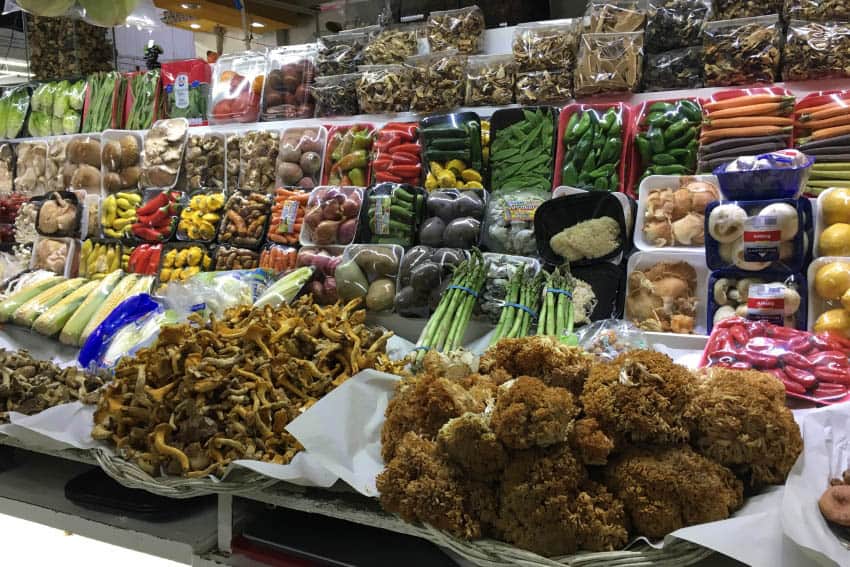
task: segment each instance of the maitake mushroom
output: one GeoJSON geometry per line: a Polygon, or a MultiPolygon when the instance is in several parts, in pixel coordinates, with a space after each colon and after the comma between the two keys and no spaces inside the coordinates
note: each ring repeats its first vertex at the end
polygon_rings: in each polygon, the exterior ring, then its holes
{"type": "Polygon", "coordinates": [[[389,361],[385,345],[392,333],[366,327],[359,298],[343,306],[318,307],[308,296],[291,306],[256,308],[245,306],[230,309],[221,320],[204,321],[197,315],[188,323],[163,327],[155,346],[140,350],[135,356],[123,358],[116,368],[114,381],[107,387],[94,416],[93,438],[111,440],[122,455],[152,475],[165,473],[196,477],[222,474],[233,460],[250,459],[288,464],[301,447],[284,428],[290,421],[345,380],[366,367],[399,374],[402,364],[389,361]]]}
{"type": "Polygon", "coordinates": [[[687,263],[681,262],[659,262],[646,271],[636,270],[629,275],[629,291],[626,303],[626,312],[628,319],[644,330],[650,331],[669,332],[689,334],[694,332],[697,300],[695,296],[697,275],[694,267],[687,263]]]}
{"type": "Polygon", "coordinates": [[[719,198],[718,188],[710,183],[701,181],[689,181],[683,177],[684,184],[678,189],[667,188],[652,190],[647,197],[644,230],[645,237],[652,245],[661,247],[674,245],[695,246],[704,244],[704,213],[707,205],[719,198]]]}

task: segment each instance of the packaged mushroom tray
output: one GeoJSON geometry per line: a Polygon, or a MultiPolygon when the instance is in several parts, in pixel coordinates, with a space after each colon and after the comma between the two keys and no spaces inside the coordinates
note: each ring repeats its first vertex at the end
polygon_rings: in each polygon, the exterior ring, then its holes
{"type": "Polygon", "coordinates": [[[68,238],[59,238],[39,236],[34,243],[29,268],[33,270],[47,270],[67,278],[76,276],[78,269],[78,241],[68,238]]]}
{"type": "Polygon", "coordinates": [[[715,201],[706,206],[706,261],[712,270],[734,267],[744,271],[755,272],[771,268],[799,271],[803,268],[806,256],[806,223],[800,201],[792,199],[776,199],[761,201],[715,201]]]}
{"type": "Polygon", "coordinates": [[[426,318],[435,311],[442,295],[450,281],[455,267],[468,258],[468,252],[457,248],[437,248],[420,244],[409,249],[405,253],[400,266],[398,288],[395,303],[395,312],[404,317],[417,317],[426,318]]]}
{"type": "Polygon", "coordinates": [[[142,144],[142,134],[138,132],[117,130],[107,130],[101,134],[100,154],[102,187],[105,192],[110,193],[134,189],[138,187],[141,172],[140,163],[142,144]]]}
{"type": "Polygon", "coordinates": [[[661,249],[678,252],[686,252],[704,249],[705,210],[708,204],[720,198],[719,188],[715,177],[711,175],[685,176],[670,175],[653,175],[642,179],[638,191],[638,206],[634,239],[636,247],[641,250],[661,249]]]}
{"type": "Polygon", "coordinates": [[[140,184],[142,188],[156,188],[169,189],[174,187],[178,180],[188,133],[188,122],[185,118],[158,120],[145,136],[143,148],[140,184]]]}
{"type": "Polygon", "coordinates": [[[709,333],[718,322],[736,317],[757,321],[764,321],[781,326],[805,330],[807,322],[807,300],[809,292],[805,279],[802,274],[775,270],[762,272],[757,275],[733,269],[712,272],[708,282],[707,313],[709,333]]]}
{"type": "Polygon", "coordinates": [[[279,132],[275,130],[253,130],[243,134],[240,140],[240,146],[239,189],[267,194],[271,193],[275,186],[277,165],[279,150],[279,132]]]}
{"type": "MultiPolygon", "coordinates": [[[[202,189],[213,189],[224,190],[227,185],[226,151],[225,134],[218,132],[209,132],[202,134],[193,133],[189,135],[183,161],[187,187],[190,192],[202,189]]],[[[238,159],[238,151],[235,159],[238,159]]]]}
{"type": "Polygon", "coordinates": [[[48,152],[48,143],[39,141],[20,142],[16,149],[16,175],[13,183],[15,191],[28,196],[43,195],[47,189],[48,182],[46,169],[48,152]]]}
{"type": "Polygon", "coordinates": [[[399,268],[404,251],[399,245],[357,244],[346,247],[341,261],[336,267],[334,273],[339,298],[344,302],[360,297],[365,298],[366,309],[370,311],[386,311],[392,309],[395,301],[399,268]]]}
{"type": "Polygon", "coordinates": [[[63,189],[81,190],[91,194],[98,194],[101,189],[101,135],[78,135],[68,140],[65,149],[65,162],[61,173],[64,185],[63,189]]]}
{"type": "Polygon", "coordinates": [[[80,238],[81,223],[83,215],[83,203],[75,192],[68,191],[61,192],[50,192],[40,201],[36,221],[36,231],[43,236],[80,238]]]}

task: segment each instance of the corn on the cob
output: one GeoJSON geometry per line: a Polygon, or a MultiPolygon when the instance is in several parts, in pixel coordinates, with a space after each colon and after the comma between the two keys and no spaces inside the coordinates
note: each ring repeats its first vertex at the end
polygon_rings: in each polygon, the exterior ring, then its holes
{"type": "Polygon", "coordinates": [[[60,283],[39,294],[18,308],[13,315],[13,321],[15,324],[27,327],[31,327],[34,321],[51,307],[84,284],[87,280],[83,278],[73,278],[60,283]]]}
{"type": "Polygon", "coordinates": [[[89,295],[95,291],[99,285],[99,281],[89,281],[54,305],[47,311],[39,316],[33,324],[33,330],[45,336],[52,336],[60,331],[66,323],[89,295]]]}
{"type": "Polygon", "coordinates": [[[60,276],[52,276],[39,281],[23,288],[10,296],[0,304],[0,322],[7,322],[12,316],[15,311],[22,305],[39,294],[56,285],[65,280],[65,278],[60,276]]]}
{"type": "Polygon", "coordinates": [[[109,274],[99,282],[99,287],[85,299],[81,306],[75,311],[63,328],[60,334],[60,342],[67,345],[78,346],[82,332],[93,315],[108,297],[119,282],[124,276],[123,272],[117,271],[109,274]]]}
{"type": "Polygon", "coordinates": [[[88,338],[92,333],[115,308],[133,292],[140,280],[144,279],[139,277],[134,274],[129,274],[123,278],[113,290],[105,301],[99,306],[86,325],[78,342],[78,346],[83,346],[88,338]]]}

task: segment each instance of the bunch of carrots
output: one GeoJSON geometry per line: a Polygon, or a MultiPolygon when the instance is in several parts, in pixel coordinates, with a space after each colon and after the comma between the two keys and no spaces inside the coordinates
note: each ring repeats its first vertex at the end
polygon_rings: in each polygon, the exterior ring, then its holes
{"type": "Polygon", "coordinates": [[[277,272],[285,272],[295,269],[297,257],[297,250],[292,247],[272,244],[262,250],[259,262],[259,267],[268,269],[277,272]]]}
{"type": "Polygon", "coordinates": [[[310,193],[305,191],[278,188],[275,192],[270,224],[268,230],[268,239],[276,243],[293,245],[298,243],[308,200],[310,193]]]}
{"type": "Polygon", "coordinates": [[[794,123],[792,116],[794,110],[795,96],[780,93],[766,92],[759,94],[742,95],[724,99],[703,102],[704,119],[701,131],[698,169],[702,172],[711,171],[716,167],[743,155],[753,155],[783,149],[789,147],[794,123]]]}
{"type": "Polygon", "coordinates": [[[829,187],[850,187],[850,93],[837,93],[827,97],[825,102],[822,96],[816,96],[810,105],[807,100],[801,102],[795,114],[796,119],[795,124],[797,135],[796,142],[799,150],[815,158],[805,192],[815,195],[829,187]]]}

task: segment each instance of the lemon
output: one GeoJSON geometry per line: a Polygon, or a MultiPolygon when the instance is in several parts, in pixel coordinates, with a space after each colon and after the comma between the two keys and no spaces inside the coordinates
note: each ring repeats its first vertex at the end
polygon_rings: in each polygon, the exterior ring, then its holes
{"type": "Polygon", "coordinates": [[[824,221],[827,226],[838,223],[850,223],[850,188],[835,188],[828,191],[824,196],[821,204],[824,221]]]}
{"type": "Polygon", "coordinates": [[[846,337],[850,337],[850,313],[843,309],[832,309],[821,314],[816,321],[814,325],[814,332],[819,333],[829,331],[835,331],[840,333],[846,337]]]}
{"type": "Polygon", "coordinates": [[[850,224],[844,223],[837,223],[826,228],[821,234],[819,242],[819,254],[823,256],[850,256],[850,224]]]}
{"type": "Polygon", "coordinates": [[[831,262],[818,269],[815,276],[815,290],[820,297],[826,300],[839,300],[847,290],[850,289],[850,263],[844,262],[831,262]]]}

